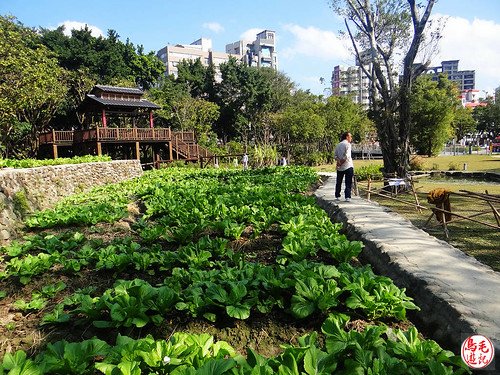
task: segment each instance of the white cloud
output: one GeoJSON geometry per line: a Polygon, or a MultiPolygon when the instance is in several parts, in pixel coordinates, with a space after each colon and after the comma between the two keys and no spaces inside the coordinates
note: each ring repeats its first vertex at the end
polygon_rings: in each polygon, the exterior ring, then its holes
{"type": "Polygon", "coordinates": [[[220,23],[216,22],[209,22],[207,23],[203,23],[203,27],[212,31],[216,33],[220,33],[220,32],[224,31],[224,28],[220,23]]]}
{"type": "Polygon", "coordinates": [[[95,37],[104,36],[104,34],[101,29],[95,26],[86,24],[86,23],[75,21],[70,21],[68,20],[58,24],[58,26],[64,26],[64,34],[70,36],[73,29],[78,30],[84,29],[86,27],[91,31],[91,35],[95,37]]]}
{"type": "Polygon", "coordinates": [[[350,44],[331,31],[323,30],[311,26],[307,27],[292,24],[284,25],[284,30],[293,33],[294,39],[290,46],[286,47],[281,51],[281,55],[287,58],[292,58],[298,55],[302,55],[318,59],[331,61],[340,60],[344,61],[353,60],[349,48],[350,44]]]}
{"type": "Polygon", "coordinates": [[[252,28],[247,30],[240,35],[240,40],[242,40],[251,42],[255,41],[257,34],[258,34],[266,29],[264,28],[252,28]]]}
{"type": "Polygon", "coordinates": [[[443,37],[439,44],[439,53],[432,63],[439,66],[442,60],[459,60],[459,70],[475,70],[476,78],[476,89],[488,91],[491,94],[496,87],[500,86],[500,50],[498,47],[500,44],[500,24],[488,20],[475,19],[471,21],[460,17],[448,17],[446,25],[443,31],[443,37]]]}

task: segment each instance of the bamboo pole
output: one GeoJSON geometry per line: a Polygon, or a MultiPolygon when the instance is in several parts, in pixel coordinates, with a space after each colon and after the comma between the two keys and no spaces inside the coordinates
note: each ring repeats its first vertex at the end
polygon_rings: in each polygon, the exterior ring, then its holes
{"type": "MultiPolygon", "coordinates": [[[[419,204],[420,205],[415,205],[416,207],[421,208],[428,210],[431,209],[440,211],[444,213],[448,213],[455,216],[481,224],[500,230],[500,226],[497,226],[492,224],[477,220],[449,211],[436,207],[430,208],[423,206],[419,204]]],[[[372,191],[371,192],[371,193],[377,195],[400,202],[405,204],[409,204],[413,206],[414,204],[388,195],[379,193],[372,191]]]]}
{"type": "MultiPolygon", "coordinates": [[[[499,227],[500,225],[500,215],[498,211],[492,204],[490,201],[487,201],[487,202],[492,209],[496,220],[498,225],[499,227]]],[[[486,189],[485,191],[486,195],[488,195],[488,191],[486,189]]]]}

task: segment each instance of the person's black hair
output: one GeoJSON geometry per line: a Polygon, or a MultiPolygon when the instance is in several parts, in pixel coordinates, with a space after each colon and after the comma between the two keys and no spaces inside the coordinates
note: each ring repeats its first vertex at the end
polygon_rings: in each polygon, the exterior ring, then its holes
{"type": "Polygon", "coordinates": [[[340,140],[341,141],[345,140],[350,133],[350,132],[347,131],[347,132],[342,133],[340,140]]]}

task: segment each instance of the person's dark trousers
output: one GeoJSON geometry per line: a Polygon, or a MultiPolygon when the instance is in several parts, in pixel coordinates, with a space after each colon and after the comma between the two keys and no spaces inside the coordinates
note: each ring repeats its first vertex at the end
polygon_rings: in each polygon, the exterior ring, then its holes
{"type": "Polygon", "coordinates": [[[345,198],[351,198],[351,194],[352,186],[354,171],[352,167],[346,170],[342,171],[337,170],[337,177],[336,181],[335,198],[339,198],[341,193],[342,179],[343,181],[345,175],[345,198]]]}

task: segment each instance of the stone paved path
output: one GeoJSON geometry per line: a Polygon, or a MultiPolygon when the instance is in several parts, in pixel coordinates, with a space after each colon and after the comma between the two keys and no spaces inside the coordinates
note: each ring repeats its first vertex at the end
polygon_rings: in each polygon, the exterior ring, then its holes
{"type": "Polygon", "coordinates": [[[500,373],[500,273],[496,272],[443,241],[439,240],[414,226],[407,220],[377,204],[355,196],[350,202],[340,201],[335,203],[334,192],[336,173],[328,174],[328,180],[315,193],[319,203],[335,221],[344,222],[344,227],[351,238],[363,241],[366,245],[360,258],[370,263],[378,273],[391,277],[399,287],[405,287],[422,311],[418,313],[417,317],[435,339],[442,343],[446,343],[458,354],[463,340],[472,334],[481,334],[491,338],[495,347],[496,373],[500,373]]]}

